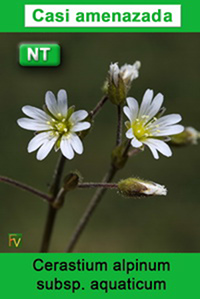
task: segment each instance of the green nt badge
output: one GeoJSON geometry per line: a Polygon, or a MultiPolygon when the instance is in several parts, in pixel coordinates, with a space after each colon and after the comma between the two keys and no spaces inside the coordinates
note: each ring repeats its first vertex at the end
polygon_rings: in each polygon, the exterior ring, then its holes
{"type": "Polygon", "coordinates": [[[60,46],[57,44],[21,44],[19,48],[19,64],[22,66],[40,67],[51,66],[56,66],[60,65],[60,46]]]}

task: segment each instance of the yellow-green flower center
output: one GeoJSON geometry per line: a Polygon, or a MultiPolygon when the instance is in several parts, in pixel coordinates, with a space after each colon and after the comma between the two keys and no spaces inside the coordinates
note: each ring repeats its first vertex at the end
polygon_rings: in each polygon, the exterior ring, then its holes
{"type": "Polygon", "coordinates": [[[48,122],[47,122],[51,127],[52,131],[57,135],[61,135],[65,134],[69,132],[72,126],[73,125],[69,122],[70,121],[65,119],[59,120],[55,120],[53,117],[52,120],[48,122]]]}
{"type": "Polygon", "coordinates": [[[139,119],[136,119],[131,125],[131,127],[133,131],[134,136],[139,140],[152,136],[150,129],[149,130],[147,126],[146,126],[144,121],[139,119]]]}
{"type": "Polygon", "coordinates": [[[66,123],[59,122],[54,125],[58,132],[60,133],[67,132],[68,131],[66,123]]]}

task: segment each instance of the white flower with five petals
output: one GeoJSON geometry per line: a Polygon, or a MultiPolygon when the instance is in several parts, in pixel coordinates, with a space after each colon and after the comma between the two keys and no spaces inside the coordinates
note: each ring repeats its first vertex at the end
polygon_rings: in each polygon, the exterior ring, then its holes
{"type": "Polygon", "coordinates": [[[67,96],[66,91],[61,89],[57,95],[57,101],[55,95],[51,91],[47,91],[45,96],[46,112],[42,110],[32,106],[24,106],[22,110],[29,118],[20,118],[17,122],[19,126],[25,129],[29,130],[36,131],[36,135],[32,138],[28,145],[28,153],[38,150],[37,155],[37,160],[43,160],[49,153],[55,145],[55,150],[61,149],[62,154],[68,159],[73,159],[74,155],[74,152],[81,154],[83,153],[83,146],[82,142],[78,136],[77,133],[90,128],[91,124],[86,121],[82,121],[88,116],[88,112],[84,110],[80,110],[75,112],[72,107],[68,109],[67,96]]]}
{"type": "Polygon", "coordinates": [[[170,157],[172,153],[170,148],[163,139],[167,137],[181,133],[185,128],[181,125],[176,124],[181,121],[182,117],[178,114],[172,114],[165,116],[159,117],[159,113],[164,99],[163,95],[160,93],[153,98],[153,91],[149,89],[145,93],[139,109],[139,106],[137,100],[131,97],[127,98],[127,104],[129,105],[124,107],[124,114],[128,117],[129,121],[125,122],[128,129],[126,133],[126,137],[131,140],[131,145],[136,148],[140,148],[144,145],[148,146],[152,153],[155,159],[159,158],[158,152],[162,153],[165,156],[170,157]]]}

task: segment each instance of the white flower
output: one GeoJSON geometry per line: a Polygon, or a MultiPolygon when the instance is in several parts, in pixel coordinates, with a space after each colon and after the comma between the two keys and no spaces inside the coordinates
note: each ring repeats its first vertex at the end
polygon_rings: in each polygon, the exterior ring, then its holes
{"type": "Polygon", "coordinates": [[[151,196],[152,195],[162,195],[166,196],[167,194],[167,190],[165,186],[152,182],[143,182],[142,184],[144,188],[145,189],[141,192],[145,195],[151,196]]]}
{"type": "Polygon", "coordinates": [[[184,132],[187,137],[188,144],[190,141],[190,143],[195,145],[198,144],[198,140],[200,137],[200,132],[198,132],[195,128],[191,127],[186,127],[184,131],[184,132]]]}
{"type": "Polygon", "coordinates": [[[142,196],[165,195],[163,196],[167,195],[167,190],[165,186],[155,183],[156,182],[147,181],[137,178],[127,178],[129,179],[121,180],[118,184],[118,188],[121,193],[126,196],[131,197],[138,196],[142,196]]]}
{"type": "Polygon", "coordinates": [[[114,82],[115,86],[118,87],[119,82],[119,78],[121,78],[125,84],[129,87],[131,83],[134,79],[138,78],[139,74],[139,69],[141,65],[140,61],[136,61],[133,65],[127,64],[123,65],[121,68],[119,68],[118,63],[111,63],[109,72],[110,76],[110,80],[114,82]]]}
{"type": "Polygon", "coordinates": [[[195,128],[191,127],[185,127],[183,132],[182,132],[179,134],[172,136],[171,135],[170,144],[178,146],[191,145],[197,145],[198,143],[198,139],[200,139],[200,132],[198,132],[195,128]]]}
{"type": "Polygon", "coordinates": [[[184,126],[176,124],[183,118],[178,114],[172,114],[165,116],[159,117],[159,113],[164,99],[163,95],[160,93],[156,95],[153,100],[153,91],[148,88],[144,95],[140,108],[136,99],[129,97],[127,101],[128,106],[124,106],[124,112],[129,120],[126,124],[128,130],[126,133],[127,138],[131,139],[131,145],[136,148],[140,148],[143,144],[149,147],[155,159],[159,158],[158,151],[169,158],[172,154],[170,147],[161,139],[168,136],[178,134],[184,130],[184,126]]]}
{"type": "Polygon", "coordinates": [[[24,106],[22,110],[29,118],[20,118],[17,122],[19,126],[25,129],[35,131],[37,132],[36,136],[32,138],[28,145],[28,153],[38,150],[37,155],[37,160],[43,160],[49,153],[54,145],[56,150],[61,149],[62,154],[68,159],[73,159],[74,155],[74,152],[81,154],[83,153],[83,146],[82,142],[76,133],[87,129],[92,125],[88,122],[81,122],[86,118],[88,114],[85,110],[81,110],[74,112],[74,109],[72,107],[68,109],[67,94],[65,90],[59,90],[57,97],[57,101],[55,95],[51,91],[47,91],[45,96],[46,112],[40,109],[30,106],[24,106]]]}

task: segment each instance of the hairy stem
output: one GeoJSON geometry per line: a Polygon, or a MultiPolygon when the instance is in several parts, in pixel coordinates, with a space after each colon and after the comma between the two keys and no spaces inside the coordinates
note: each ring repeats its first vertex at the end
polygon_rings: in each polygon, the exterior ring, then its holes
{"type": "MultiPolygon", "coordinates": [[[[47,217],[44,231],[43,236],[40,252],[48,252],[49,247],[53,230],[54,225],[56,217],[57,211],[57,209],[50,204],[49,204],[47,217]]],[[[54,201],[56,197],[59,190],[60,184],[61,179],[64,168],[65,162],[66,161],[65,157],[61,154],[61,156],[60,156],[54,172],[53,179],[52,183],[50,187],[50,191],[53,197],[53,199],[54,201]]]]}
{"type": "Polygon", "coordinates": [[[40,252],[44,253],[47,252],[48,252],[50,243],[53,230],[54,225],[57,212],[57,209],[53,208],[52,205],[49,204],[48,208],[48,212],[46,220],[45,227],[43,235],[41,247],[40,252]]]}
{"type": "Polygon", "coordinates": [[[7,177],[1,176],[0,177],[0,182],[5,182],[3,183],[9,184],[18,188],[22,190],[27,191],[43,199],[44,199],[49,202],[52,202],[53,198],[47,194],[44,193],[39,190],[36,189],[30,186],[15,180],[7,177]]]}
{"type": "Polygon", "coordinates": [[[122,109],[121,105],[118,105],[117,108],[118,119],[117,128],[117,132],[116,145],[117,147],[120,143],[121,145],[122,139],[122,132],[123,118],[122,109]]]}
{"type": "MultiPolygon", "coordinates": [[[[83,231],[92,215],[95,210],[100,202],[107,189],[102,188],[98,188],[94,195],[93,196],[85,212],[81,218],[67,246],[66,251],[67,252],[72,252],[80,237],[83,231]]],[[[111,166],[109,170],[104,177],[102,181],[103,184],[106,183],[110,182],[114,176],[117,170],[117,169],[112,166],[111,166]]]]}
{"type": "Polygon", "coordinates": [[[104,104],[105,104],[108,99],[107,95],[104,95],[102,98],[97,104],[94,109],[89,112],[91,113],[89,113],[92,118],[94,118],[97,114],[102,108],[104,104]]]}
{"type": "Polygon", "coordinates": [[[49,189],[51,194],[52,194],[54,198],[57,194],[59,190],[60,184],[61,179],[65,164],[66,158],[61,154],[59,158],[56,166],[55,169],[53,176],[53,179],[49,189]]]}
{"type": "Polygon", "coordinates": [[[131,141],[128,141],[125,147],[123,154],[124,158],[126,156],[129,156],[129,150],[131,145],[131,141]]]}
{"type": "Polygon", "coordinates": [[[92,182],[88,183],[79,183],[77,187],[82,189],[89,188],[98,188],[113,189],[117,189],[118,187],[119,186],[115,183],[95,183],[92,182]]]}
{"type": "MultiPolygon", "coordinates": [[[[65,251],[66,252],[68,253],[73,251],[73,250],[80,238],[82,233],[90,219],[93,213],[97,207],[108,188],[105,188],[105,187],[114,177],[116,173],[119,169],[112,165],[112,162],[110,168],[108,171],[105,175],[102,181],[99,185],[100,188],[97,189],[92,198],[89,204],[80,220],[71,237],[65,251]]],[[[123,157],[127,156],[131,144],[129,140],[126,146],[123,153],[123,157]]],[[[116,184],[110,184],[115,188],[116,188],[116,184]]],[[[122,117],[118,118],[121,119],[121,118],[122,117]]]]}
{"type": "MultiPolygon", "coordinates": [[[[50,204],[49,207],[46,223],[41,247],[41,252],[48,252],[48,250],[54,225],[57,212],[58,209],[54,206],[50,204]]],[[[55,169],[54,175],[53,177],[53,181],[50,187],[50,191],[53,196],[53,201],[56,199],[60,188],[60,183],[62,175],[64,168],[65,160],[66,160],[62,154],[55,169]]],[[[96,107],[90,112],[90,115],[93,119],[101,109],[105,103],[108,99],[108,97],[107,96],[103,96],[101,100],[97,103],[96,107]]]]}

